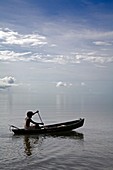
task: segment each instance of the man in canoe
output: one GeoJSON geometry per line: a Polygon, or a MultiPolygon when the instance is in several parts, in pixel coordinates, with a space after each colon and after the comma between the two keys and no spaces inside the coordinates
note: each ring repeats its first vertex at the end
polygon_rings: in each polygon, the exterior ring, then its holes
{"type": "Polygon", "coordinates": [[[40,112],[38,111],[37,111],[33,113],[32,111],[28,111],[27,113],[27,117],[25,119],[25,127],[23,128],[28,129],[38,129],[42,128],[38,125],[45,125],[42,123],[38,123],[34,121],[31,119],[34,114],[35,116],[35,114],[40,112]],[[30,125],[30,123],[34,124],[34,126],[32,125],[30,125]]]}

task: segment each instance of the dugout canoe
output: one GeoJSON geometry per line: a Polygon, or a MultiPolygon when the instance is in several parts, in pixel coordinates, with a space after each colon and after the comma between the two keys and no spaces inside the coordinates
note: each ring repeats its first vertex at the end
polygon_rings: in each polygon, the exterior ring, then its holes
{"type": "Polygon", "coordinates": [[[32,135],[33,133],[33,135],[36,134],[36,135],[41,134],[52,134],[52,133],[54,134],[60,132],[66,132],[71,131],[78,128],[82,127],[84,123],[84,118],[81,118],[76,120],[65,122],[55,124],[47,125],[42,126],[40,129],[29,129],[19,128],[12,125],[11,124],[11,129],[14,134],[17,135],[24,135],[28,134],[26,135],[30,134],[32,135]]]}

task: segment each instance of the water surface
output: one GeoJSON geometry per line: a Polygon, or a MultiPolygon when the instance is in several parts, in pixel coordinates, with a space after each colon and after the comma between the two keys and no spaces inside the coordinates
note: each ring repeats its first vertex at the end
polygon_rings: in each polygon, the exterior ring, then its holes
{"type": "MultiPolygon", "coordinates": [[[[67,91],[64,90],[60,91],[54,91],[54,87],[51,87],[51,93],[45,89],[45,91],[41,91],[37,90],[38,86],[32,89],[21,86],[22,87],[14,88],[10,89],[0,90],[0,145],[0,169],[9,170],[14,170],[41,169],[39,170],[53,169],[58,170],[56,169],[83,170],[112,170],[113,164],[113,115],[112,94],[104,92],[98,93],[80,93],[80,91],[71,93],[70,89],[67,91]],[[71,133],[51,136],[39,135],[31,136],[14,136],[12,132],[9,131],[9,125],[12,124],[21,127],[24,125],[24,121],[25,115],[27,110],[35,110],[39,109],[42,118],[45,124],[60,122],[68,120],[72,120],[77,118],[84,117],[85,119],[85,123],[83,127],[71,133]]],[[[38,115],[34,115],[34,121],[40,121],[38,115]]]]}

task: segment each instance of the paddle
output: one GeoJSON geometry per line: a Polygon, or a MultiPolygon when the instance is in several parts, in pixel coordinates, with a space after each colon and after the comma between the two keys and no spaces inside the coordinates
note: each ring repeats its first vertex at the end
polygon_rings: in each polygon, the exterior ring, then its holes
{"type": "Polygon", "coordinates": [[[43,125],[44,127],[44,124],[40,115],[39,111],[37,112],[41,122],[43,125]]]}

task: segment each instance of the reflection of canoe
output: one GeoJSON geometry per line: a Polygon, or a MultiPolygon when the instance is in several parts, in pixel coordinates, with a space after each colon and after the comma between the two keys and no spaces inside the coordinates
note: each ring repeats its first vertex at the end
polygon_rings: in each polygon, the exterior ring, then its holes
{"type": "MultiPolygon", "coordinates": [[[[77,140],[75,139],[79,140],[83,140],[84,139],[84,135],[85,134],[74,131],[67,131],[63,132],[60,132],[48,134],[48,135],[46,133],[46,136],[51,136],[54,138],[58,138],[56,137],[60,138],[73,139],[77,140]]],[[[25,136],[26,136],[26,135],[25,134],[25,136]]],[[[36,135],[35,134],[35,136],[36,136],[36,135]]]]}
{"type": "MultiPolygon", "coordinates": [[[[65,132],[70,131],[74,129],[76,129],[83,126],[84,122],[84,119],[81,119],[80,117],[80,119],[72,121],[71,121],[60,123],[48,125],[44,125],[46,126],[41,127],[41,129],[25,129],[21,128],[23,129],[17,128],[12,128],[12,131],[15,132],[13,133],[18,135],[29,134],[49,134],[54,133],[54,134],[58,132],[65,132]]],[[[14,127],[13,125],[12,127],[14,127]]]]}

